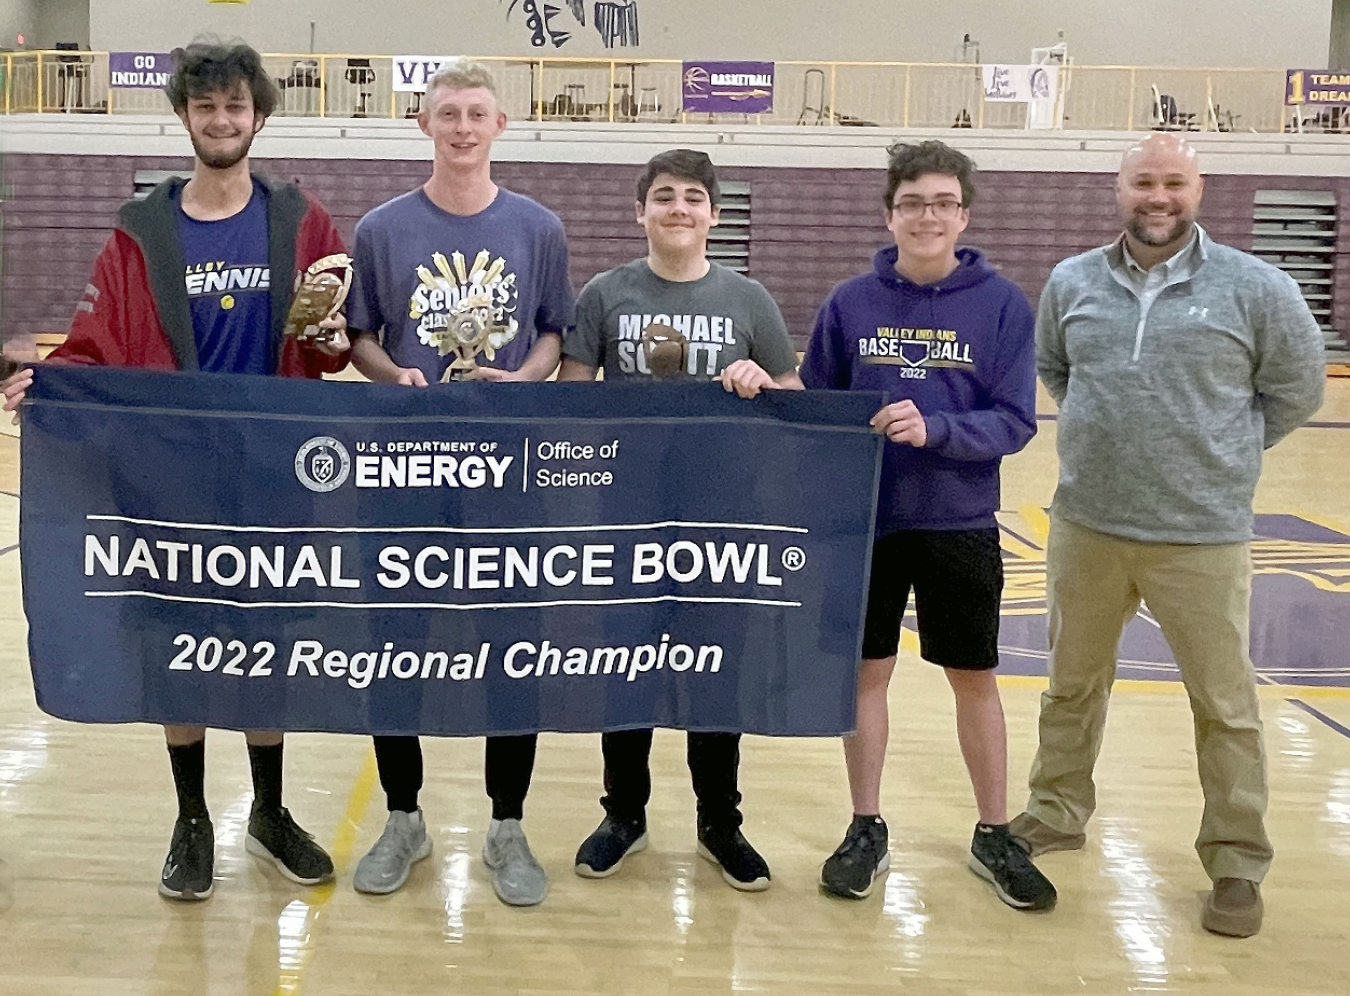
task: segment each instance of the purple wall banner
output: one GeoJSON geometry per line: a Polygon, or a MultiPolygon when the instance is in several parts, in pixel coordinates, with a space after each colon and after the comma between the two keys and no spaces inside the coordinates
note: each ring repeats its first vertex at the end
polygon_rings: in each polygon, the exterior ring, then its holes
{"type": "Polygon", "coordinates": [[[149,53],[113,52],[109,55],[110,87],[128,89],[163,89],[167,84],[173,68],[170,53],[149,53]]]}
{"type": "Polygon", "coordinates": [[[721,61],[687,61],[683,63],[682,84],[682,107],[686,113],[772,113],[774,100],[774,63],[768,62],[721,61]]]}
{"type": "Polygon", "coordinates": [[[1340,73],[1329,70],[1286,70],[1286,106],[1307,105],[1350,105],[1350,73],[1340,73]]]}

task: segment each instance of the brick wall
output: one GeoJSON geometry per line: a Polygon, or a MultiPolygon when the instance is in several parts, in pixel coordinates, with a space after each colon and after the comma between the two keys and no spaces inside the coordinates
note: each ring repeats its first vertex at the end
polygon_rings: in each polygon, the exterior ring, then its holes
{"type": "MultiPolygon", "coordinates": [[[[119,204],[130,196],[137,170],[187,168],[183,158],[61,155],[7,155],[2,172],[11,197],[4,205],[3,316],[5,334],[64,331],[119,204]]],[[[750,272],[777,298],[795,338],[808,336],[817,307],[832,285],[868,267],[872,252],[890,239],[881,222],[881,171],[757,167],[724,169],[724,179],[751,182],[753,214],[750,272]]],[[[994,264],[1023,288],[1034,304],[1053,265],[1066,256],[1109,241],[1117,231],[1111,175],[1079,173],[986,172],[979,176],[979,192],[965,242],[985,248],[994,264]]],[[[644,240],[633,219],[635,166],[508,162],[493,167],[499,183],[535,198],[561,215],[569,234],[573,282],[579,289],[592,275],[644,252],[644,240]]],[[[357,220],[370,208],[421,183],[429,173],[428,161],[259,160],[259,166],[274,175],[298,181],[326,204],[348,239],[357,220]]],[[[1208,178],[1202,221],[1216,239],[1246,249],[1250,244],[1253,193],[1260,188],[1333,190],[1337,195],[1342,219],[1336,257],[1337,287],[1334,316],[1344,338],[1350,333],[1350,178],[1280,177],[1217,175],[1208,178]]]]}

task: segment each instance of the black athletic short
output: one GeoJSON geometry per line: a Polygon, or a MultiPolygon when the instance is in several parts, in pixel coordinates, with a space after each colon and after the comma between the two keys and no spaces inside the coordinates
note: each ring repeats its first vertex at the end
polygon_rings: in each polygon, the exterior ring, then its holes
{"type": "Polygon", "coordinates": [[[913,589],[922,658],[942,667],[967,670],[991,670],[999,664],[997,647],[1000,605],[1004,576],[998,529],[950,531],[901,531],[884,536],[874,546],[862,656],[873,659],[893,656],[898,650],[901,622],[913,589]]]}

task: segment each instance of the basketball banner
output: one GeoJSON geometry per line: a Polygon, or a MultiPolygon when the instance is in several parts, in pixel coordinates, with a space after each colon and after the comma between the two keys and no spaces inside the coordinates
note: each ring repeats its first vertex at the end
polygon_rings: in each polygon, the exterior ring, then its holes
{"type": "Polygon", "coordinates": [[[851,729],[882,441],[867,426],[882,397],[860,393],[775,391],[746,402],[711,384],[453,384],[421,390],[374,385],[42,365],[23,408],[21,545],[32,667],[39,707],[53,716],[83,722],[153,722],[239,729],[461,735],[663,727],[786,735],[835,735],[851,729]]]}
{"type": "Polygon", "coordinates": [[[774,62],[724,61],[685,61],[682,65],[682,110],[689,113],[772,113],[774,104],[774,62]]]}

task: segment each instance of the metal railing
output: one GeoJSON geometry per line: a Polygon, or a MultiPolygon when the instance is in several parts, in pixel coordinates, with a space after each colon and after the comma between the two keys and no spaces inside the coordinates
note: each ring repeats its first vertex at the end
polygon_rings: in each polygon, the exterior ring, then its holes
{"type": "MultiPolygon", "coordinates": [[[[1350,131],[1350,114],[1327,111],[1312,116],[1284,106],[1285,76],[1282,70],[1069,65],[1061,67],[1055,116],[1063,129],[1140,131],[1151,128],[1203,131],[1276,132],[1291,130],[1350,131]]],[[[776,98],[772,114],[717,116],[763,124],[825,124],[886,127],[959,127],[1013,129],[1029,127],[1028,105],[984,101],[979,65],[955,63],[776,62],[776,98]]],[[[540,59],[485,57],[477,59],[492,69],[506,113],[514,119],[616,122],[704,122],[718,118],[681,113],[681,61],[660,59],[614,60],[567,58],[540,59]]],[[[395,91],[392,56],[313,54],[274,54],[263,57],[266,67],[281,88],[280,116],[339,118],[400,118],[416,116],[420,95],[395,91]]],[[[3,113],[168,113],[171,107],[161,91],[110,87],[108,52],[32,51],[0,55],[3,113]]]]}

